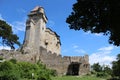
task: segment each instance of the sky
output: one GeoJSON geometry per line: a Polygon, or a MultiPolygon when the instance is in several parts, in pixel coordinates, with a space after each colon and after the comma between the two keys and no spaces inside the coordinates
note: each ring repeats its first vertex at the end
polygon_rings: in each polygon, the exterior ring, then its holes
{"type": "MultiPolygon", "coordinates": [[[[50,28],[57,33],[60,37],[61,43],[62,43],[61,48],[61,55],[64,56],[83,56],[87,54],[89,55],[89,61],[91,65],[98,62],[102,65],[104,64],[106,65],[110,65],[111,67],[111,62],[116,59],[117,54],[120,52],[120,47],[117,47],[109,44],[108,41],[109,36],[104,36],[101,34],[92,34],[89,32],[83,32],[82,30],[78,31],[73,30],[69,29],[67,22],[66,24],[66,19],[72,11],[72,6],[75,2],[76,4],[76,0],[0,0],[0,19],[4,20],[12,26],[13,32],[19,36],[19,40],[22,44],[24,39],[25,27],[26,19],[28,18],[27,16],[32,9],[37,6],[42,6],[45,10],[46,15],[48,19],[46,26],[50,28]]],[[[2,49],[3,47],[4,46],[0,45],[0,49],[2,49]]],[[[6,47],[3,48],[9,49],[10,48],[6,46],[6,47]]]]}

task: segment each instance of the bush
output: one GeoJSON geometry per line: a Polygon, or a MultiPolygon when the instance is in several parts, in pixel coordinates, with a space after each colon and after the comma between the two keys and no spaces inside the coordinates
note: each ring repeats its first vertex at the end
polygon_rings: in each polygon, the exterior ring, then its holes
{"type": "Polygon", "coordinates": [[[51,80],[50,75],[45,71],[41,71],[38,76],[37,80],[51,80]]]}
{"type": "Polygon", "coordinates": [[[55,70],[49,70],[50,75],[55,76],[57,76],[57,71],[55,70]]]}
{"type": "Polygon", "coordinates": [[[93,70],[92,69],[91,74],[97,74],[97,72],[93,70]]]}
{"type": "Polygon", "coordinates": [[[17,60],[16,59],[12,59],[9,61],[15,64],[17,63],[17,60]]]}
{"type": "Polygon", "coordinates": [[[3,60],[3,57],[0,56],[0,60],[3,60]]]}
{"type": "Polygon", "coordinates": [[[21,73],[21,78],[25,78],[32,79],[32,73],[34,73],[36,68],[35,65],[27,62],[20,62],[16,65],[19,65],[20,75],[21,73]]]}
{"type": "Polygon", "coordinates": [[[33,64],[28,62],[18,62],[14,59],[9,60],[11,61],[7,61],[0,63],[0,80],[19,80],[23,79],[30,80],[28,79],[43,80],[51,80],[50,76],[53,75],[57,74],[55,72],[57,71],[53,70],[50,70],[45,67],[47,66],[40,64],[42,63],[37,64],[33,64]]]}
{"type": "Polygon", "coordinates": [[[13,68],[14,65],[10,62],[8,61],[4,61],[6,62],[1,63],[0,67],[0,71],[6,71],[13,70],[14,66],[13,68]]]}
{"type": "Polygon", "coordinates": [[[108,76],[108,74],[103,72],[98,72],[96,75],[96,77],[104,77],[108,76]]]}
{"type": "Polygon", "coordinates": [[[0,80],[20,80],[20,75],[18,73],[14,72],[10,71],[12,72],[5,72],[1,74],[0,72],[1,76],[0,74],[0,80]]]}
{"type": "Polygon", "coordinates": [[[0,80],[19,80],[20,79],[20,75],[18,69],[17,70],[16,65],[9,61],[4,61],[6,62],[1,63],[0,68],[0,80]]]}
{"type": "Polygon", "coordinates": [[[106,80],[120,80],[120,79],[116,78],[111,78],[109,79],[106,80]]]}

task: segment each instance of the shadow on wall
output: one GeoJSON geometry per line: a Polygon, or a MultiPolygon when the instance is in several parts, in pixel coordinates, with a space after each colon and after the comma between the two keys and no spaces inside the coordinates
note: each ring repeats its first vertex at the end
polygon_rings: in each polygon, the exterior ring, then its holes
{"type": "Polygon", "coordinates": [[[67,75],[73,75],[74,76],[79,75],[80,67],[80,63],[76,62],[72,62],[68,67],[67,71],[67,75]]]}

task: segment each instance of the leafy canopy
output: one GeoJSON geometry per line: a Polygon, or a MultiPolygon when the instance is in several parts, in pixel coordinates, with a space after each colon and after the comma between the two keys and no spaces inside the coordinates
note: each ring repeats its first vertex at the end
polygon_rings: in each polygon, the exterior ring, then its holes
{"type": "Polygon", "coordinates": [[[91,33],[104,33],[104,35],[109,35],[109,43],[112,44],[117,45],[115,46],[120,46],[120,29],[119,31],[120,23],[120,0],[77,0],[77,1],[74,5],[73,3],[73,8],[72,8],[73,10],[66,20],[66,21],[69,25],[70,29],[79,30],[81,29],[85,31],[85,32],[87,31],[91,31],[91,33]]]}
{"type": "Polygon", "coordinates": [[[15,44],[19,45],[20,47],[20,42],[18,41],[19,37],[15,34],[13,34],[12,29],[12,27],[4,21],[2,20],[0,20],[0,38],[2,42],[0,43],[4,46],[5,45],[10,46],[13,50],[15,48],[14,45],[15,44]]]}
{"type": "Polygon", "coordinates": [[[112,76],[114,76],[119,77],[120,80],[120,55],[120,54],[118,54],[115,62],[114,60],[112,63],[112,76]]]}
{"type": "Polygon", "coordinates": [[[94,63],[91,67],[94,71],[99,72],[103,71],[102,70],[102,68],[100,64],[98,63],[94,63]]]}

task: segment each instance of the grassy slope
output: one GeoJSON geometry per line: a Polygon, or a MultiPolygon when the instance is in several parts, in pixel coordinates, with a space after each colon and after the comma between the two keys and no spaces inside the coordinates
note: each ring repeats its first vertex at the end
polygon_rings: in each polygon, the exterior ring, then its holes
{"type": "Polygon", "coordinates": [[[66,76],[62,77],[52,77],[52,80],[104,80],[106,79],[99,78],[92,76],[81,76],[83,77],[79,76],[66,76]]]}

